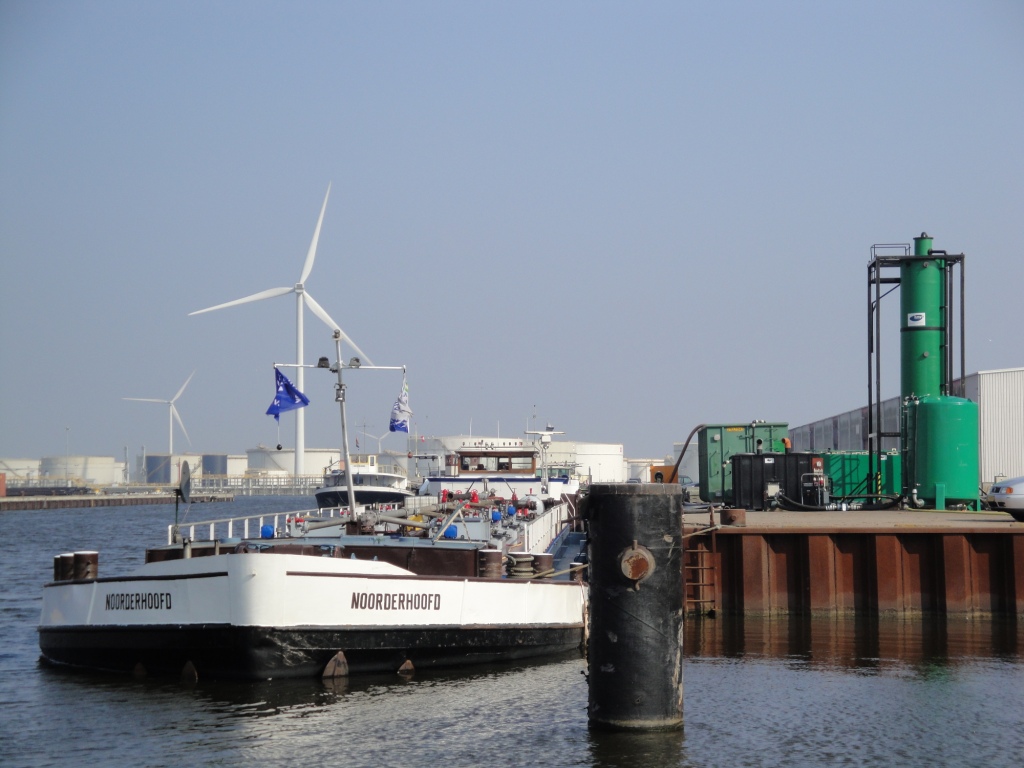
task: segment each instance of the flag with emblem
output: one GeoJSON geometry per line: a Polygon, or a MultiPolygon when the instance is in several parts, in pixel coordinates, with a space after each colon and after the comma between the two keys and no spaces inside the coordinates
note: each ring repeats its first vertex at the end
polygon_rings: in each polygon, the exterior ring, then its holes
{"type": "Polygon", "coordinates": [[[273,401],[266,413],[273,416],[279,423],[279,417],[281,413],[304,407],[309,404],[309,399],[290,382],[279,369],[275,368],[276,382],[276,393],[273,401]]]}
{"type": "Polygon", "coordinates": [[[402,389],[393,407],[390,420],[389,431],[394,432],[409,432],[409,418],[412,414],[409,404],[408,387],[404,375],[402,389]]]}

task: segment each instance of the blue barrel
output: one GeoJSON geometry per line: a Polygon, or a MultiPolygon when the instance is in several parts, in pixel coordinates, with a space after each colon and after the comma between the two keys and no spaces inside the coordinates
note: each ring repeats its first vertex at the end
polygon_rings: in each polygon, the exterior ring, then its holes
{"type": "Polygon", "coordinates": [[[496,509],[491,511],[491,522],[499,522],[502,516],[500,511],[496,509]]]}
{"type": "Polygon", "coordinates": [[[453,540],[457,538],[457,526],[453,525],[449,525],[445,530],[443,536],[446,540],[447,539],[453,540]]]}
{"type": "Polygon", "coordinates": [[[275,531],[273,526],[269,524],[261,526],[260,539],[270,539],[274,538],[275,531]]]}

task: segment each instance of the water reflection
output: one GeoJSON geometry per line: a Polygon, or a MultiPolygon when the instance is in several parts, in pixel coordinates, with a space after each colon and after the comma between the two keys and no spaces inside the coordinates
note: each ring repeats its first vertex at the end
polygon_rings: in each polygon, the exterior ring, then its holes
{"type": "Polygon", "coordinates": [[[647,733],[616,732],[608,731],[591,731],[588,739],[589,763],[596,768],[635,768],[639,766],[665,766],[688,765],[683,754],[684,744],[684,732],[680,730],[669,730],[647,733]]]}
{"type": "Polygon", "coordinates": [[[90,697],[149,700],[174,698],[199,705],[208,712],[233,718],[259,718],[305,709],[334,706],[348,699],[366,699],[395,697],[412,692],[422,695],[443,690],[489,686],[509,692],[526,690],[522,681],[534,674],[545,675],[544,669],[563,662],[582,666],[578,652],[570,651],[553,660],[528,660],[460,669],[423,670],[409,675],[361,675],[328,679],[310,678],[255,681],[203,680],[188,682],[166,677],[140,677],[59,666],[40,658],[36,664],[42,680],[58,702],[90,697]]]}
{"type": "Polygon", "coordinates": [[[191,686],[165,679],[120,677],[38,667],[36,691],[17,709],[16,755],[40,754],[40,765],[57,757],[62,733],[75,732],[76,746],[112,765],[135,765],[134,757],[154,747],[192,764],[283,765],[345,761],[347,767],[440,764],[446,767],[538,764],[585,767],[804,764],[896,764],[921,767],[952,763],[1010,765],[1024,752],[1024,733],[1020,721],[1024,676],[1017,622],[988,621],[781,619],[721,618],[686,622],[685,723],[683,731],[612,733],[588,729],[584,664],[579,658],[418,673],[408,680],[397,676],[358,676],[337,681],[279,680],[250,683],[201,680],[191,686]]]}
{"type": "Polygon", "coordinates": [[[1024,654],[1024,637],[1014,616],[969,619],[938,616],[900,617],[814,617],[798,616],[776,617],[725,616],[716,618],[692,619],[685,623],[684,649],[686,657],[717,657],[730,658],[757,657],[801,659],[812,665],[859,669],[894,665],[956,664],[959,660],[984,658],[1018,658],[1024,654]]]}

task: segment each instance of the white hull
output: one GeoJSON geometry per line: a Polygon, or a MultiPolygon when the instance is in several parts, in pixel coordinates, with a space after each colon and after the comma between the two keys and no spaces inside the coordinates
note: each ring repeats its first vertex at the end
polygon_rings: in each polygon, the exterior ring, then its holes
{"type": "Polygon", "coordinates": [[[407,659],[417,667],[528,657],[572,649],[582,641],[585,588],[576,582],[419,576],[383,562],[285,554],[241,553],[208,556],[147,564],[129,577],[48,584],[44,591],[39,641],[45,657],[57,663],[116,669],[177,672],[189,661],[201,676],[258,678],[320,674],[336,652],[344,652],[352,671],[394,671],[407,659]]]}

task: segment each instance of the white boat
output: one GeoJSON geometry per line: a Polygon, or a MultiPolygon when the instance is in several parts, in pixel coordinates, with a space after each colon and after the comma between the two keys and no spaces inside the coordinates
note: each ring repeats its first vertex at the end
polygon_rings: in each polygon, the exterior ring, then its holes
{"type": "Polygon", "coordinates": [[[494,482],[464,476],[445,478],[438,493],[410,498],[403,504],[308,510],[286,514],[169,525],[167,544],[146,550],[145,563],[126,575],[106,579],[98,573],[98,553],[70,553],[55,557],[53,581],[44,587],[38,639],[44,658],[59,665],[144,674],[186,674],[206,678],[259,679],[381,672],[485,663],[562,653],[582,647],[585,640],[586,586],[562,571],[579,550],[582,533],[568,530],[574,515],[573,499],[536,492],[522,498],[497,496],[494,482]]]}
{"type": "MultiPolygon", "coordinates": [[[[247,526],[275,538],[221,536],[205,541],[194,539],[206,529],[247,525],[241,520],[202,523],[182,530],[183,540],[147,551],[146,563],[127,576],[99,577],[97,553],[66,554],[55,559],[55,580],[44,587],[39,639],[44,659],[57,664],[144,674],[191,674],[197,677],[259,679],[396,671],[530,658],[579,649],[584,638],[585,586],[576,580],[541,578],[528,571],[524,578],[501,575],[503,550],[469,535],[482,518],[461,503],[432,523],[404,521],[424,533],[437,528],[442,535],[399,536],[395,533],[349,535],[333,531],[362,523],[344,518],[320,518],[315,511],[266,522],[254,519],[247,526]]],[[[506,557],[515,565],[529,559],[525,553],[506,557]]],[[[394,531],[400,524],[383,522],[394,531]]]]}
{"type": "MultiPolygon", "coordinates": [[[[356,504],[401,504],[415,493],[409,487],[408,478],[403,468],[385,455],[375,454],[351,454],[350,459],[353,486],[356,504]]],[[[345,469],[332,469],[325,473],[322,487],[314,493],[319,508],[345,507],[349,506],[348,493],[348,477],[345,469]]]]}
{"type": "MultiPolygon", "coordinates": [[[[495,463],[495,471],[474,469],[438,478],[436,496],[425,483],[424,495],[405,499],[405,503],[306,510],[272,518],[240,518],[169,527],[167,543],[147,550],[144,564],[125,576],[100,577],[98,553],[67,553],[54,559],[54,580],[44,586],[38,638],[44,659],[57,664],[149,674],[180,673],[200,677],[258,679],[391,671],[529,658],[571,651],[583,644],[587,593],[583,583],[555,573],[556,549],[573,554],[582,535],[568,531],[574,504],[560,483],[555,497],[534,473],[536,454],[528,448],[513,454],[504,446],[480,446],[459,455],[495,463]],[[532,481],[522,497],[514,492],[517,481],[532,481]],[[514,491],[506,496],[498,492],[502,483],[514,491]]],[[[187,465],[180,495],[188,501],[187,465]]],[[[352,490],[356,472],[343,481],[352,490]]]]}

